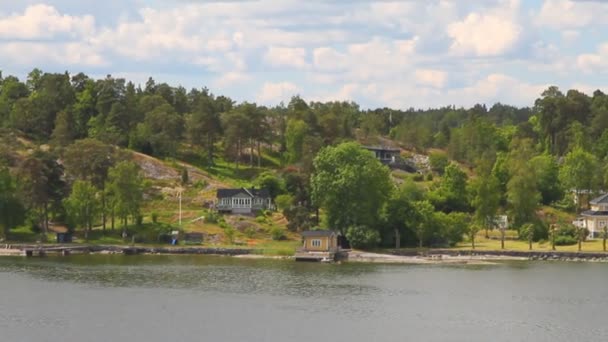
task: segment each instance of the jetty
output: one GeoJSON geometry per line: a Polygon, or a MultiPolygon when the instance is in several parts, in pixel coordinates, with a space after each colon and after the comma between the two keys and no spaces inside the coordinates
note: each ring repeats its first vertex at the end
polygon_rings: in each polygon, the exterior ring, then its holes
{"type": "Polygon", "coordinates": [[[251,249],[237,248],[193,247],[159,247],[137,246],[96,245],[6,245],[0,245],[0,255],[13,256],[38,257],[44,257],[48,255],[54,255],[67,256],[73,254],[88,254],[90,253],[136,255],[141,254],[188,254],[211,255],[227,255],[231,256],[251,254],[255,251],[251,249]]]}

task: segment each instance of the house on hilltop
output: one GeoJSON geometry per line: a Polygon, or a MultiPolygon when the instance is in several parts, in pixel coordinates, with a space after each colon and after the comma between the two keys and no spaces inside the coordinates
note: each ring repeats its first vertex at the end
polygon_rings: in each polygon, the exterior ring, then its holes
{"type": "Polygon", "coordinates": [[[219,212],[238,214],[251,214],[261,210],[273,209],[272,199],[268,190],[267,189],[243,188],[237,189],[217,189],[217,201],[215,207],[219,212]]]}
{"type": "Polygon", "coordinates": [[[413,173],[418,172],[417,168],[415,164],[409,160],[403,159],[400,154],[400,149],[396,148],[387,147],[369,146],[361,146],[365,149],[373,153],[376,159],[377,159],[383,164],[388,166],[393,169],[398,169],[413,173]]]}

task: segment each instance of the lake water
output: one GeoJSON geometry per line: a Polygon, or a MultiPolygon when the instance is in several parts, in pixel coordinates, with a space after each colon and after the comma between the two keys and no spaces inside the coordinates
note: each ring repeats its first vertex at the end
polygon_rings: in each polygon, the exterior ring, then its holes
{"type": "Polygon", "coordinates": [[[95,255],[45,258],[0,258],[0,342],[41,341],[147,341],[464,341],[608,341],[608,264],[578,263],[520,262],[486,266],[410,266],[404,265],[296,263],[292,261],[258,260],[201,256],[150,256],[95,255]]]}

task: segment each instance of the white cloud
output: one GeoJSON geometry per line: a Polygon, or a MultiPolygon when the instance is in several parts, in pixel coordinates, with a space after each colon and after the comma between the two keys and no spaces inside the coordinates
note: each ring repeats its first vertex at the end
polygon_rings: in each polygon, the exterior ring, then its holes
{"type": "Polygon", "coordinates": [[[577,65],[579,69],[586,73],[601,72],[605,72],[608,67],[608,43],[604,43],[598,47],[597,53],[593,54],[583,54],[578,56],[577,61],[577,65]]]}
{"type": "Polygon", "coordinates": [[[245,83],[252,79],[251,75],[239,72],[232,71],[224,74],[217,79],[216,79],[214,83],[216,86],[221,88],[233,85],[245,83]]]}
{"type": "Polygon", "coordinates": [[[464,20],[450,24],[447,30],[448,35],[454,40],[450,48],[452,53],[460,55],[495,56],[504,54],[514,47],[519,40],[522,29],[516,22],[511,19],[497,15],[491,15],[476,13],[470,13],[464,20]]]}
{"type": "Polygon", "coordinates": [[[296,84],[289,82],[277,82],[279,83],[265,82],[260,92],[257,97],[258,101],[265,104],[275,104],[281,101],[288,100],[292,96],[297,94],[300,89],[296,84]]]}
{"type": "Polygon", "coordinates": [[[426,69],[420,69],[415,71],[415,76],[418,83],[424,85],[431,86],[437,88],[443,88],[447,81],[447,73],[443,71],[438,70],[426,69]]]}
{"type": "Polygon", "coordinates": [[[23,42],[11,42],[0,44],[0,54],[4,59],[9,60],[20,65],[24,65],[31,67],[42,63],[51,61],[55,63],[74,66],[104,66],[109,64],[102,55],[96,52],[94,48],[83,43],[45,43],[23,42]]]}
{"type": "Polygon", "coordinates": [[[583,1],[561,0],[545,0],[538,16],[538,24],[556,29],[563,29],[582,28],[591,25],[605,24],[604,20],[608,14],[608,3],[604,1],[583,1]]]}
{"type": "Polygon", "coordinates": [[[322,70],[327,70],[338,71],[346,67],[346,55],[341,53],[330,47],[320,47],[313,50],[313,61],[316,68],[322,70]]]}
{"type": "Polygon", "coordinates": [[[264,57],[265,61],[269,64],[273,66],[283,66],[299,68],[304,68],[308,66],[308,64],[306,61],[306,50],[303,48],[293,48],[279,47],[271,46],[267,51],[264,57]]]}
{"type": "Polygon", "coordinates": [[[53,6],[42,4],[28,6],[22,14],[14,14],[0,19],[0,38],[15,39],[47,39],[53,37],[58,34],[68,34],[72,36],[86,36],[92,34],[95,29],[95,20],[93,16],[87,15],[81,17],[60,14],[53,6]]]}

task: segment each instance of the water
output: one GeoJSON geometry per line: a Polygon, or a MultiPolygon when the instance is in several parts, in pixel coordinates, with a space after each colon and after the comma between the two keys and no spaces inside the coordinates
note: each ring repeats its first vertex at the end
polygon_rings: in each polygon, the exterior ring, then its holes
{"type": "Polygon", "coordinates": [[[490,266],[421,266],[354,264],[333,265],[201,256],[94,256],[49,257],[44,259],[0,258],[0,342],[40,341],[274,341],[593,341],[608,341],[608,328],[604,325],[608,314],[608,265],[585,263],[508,263],[490,266]]]}

